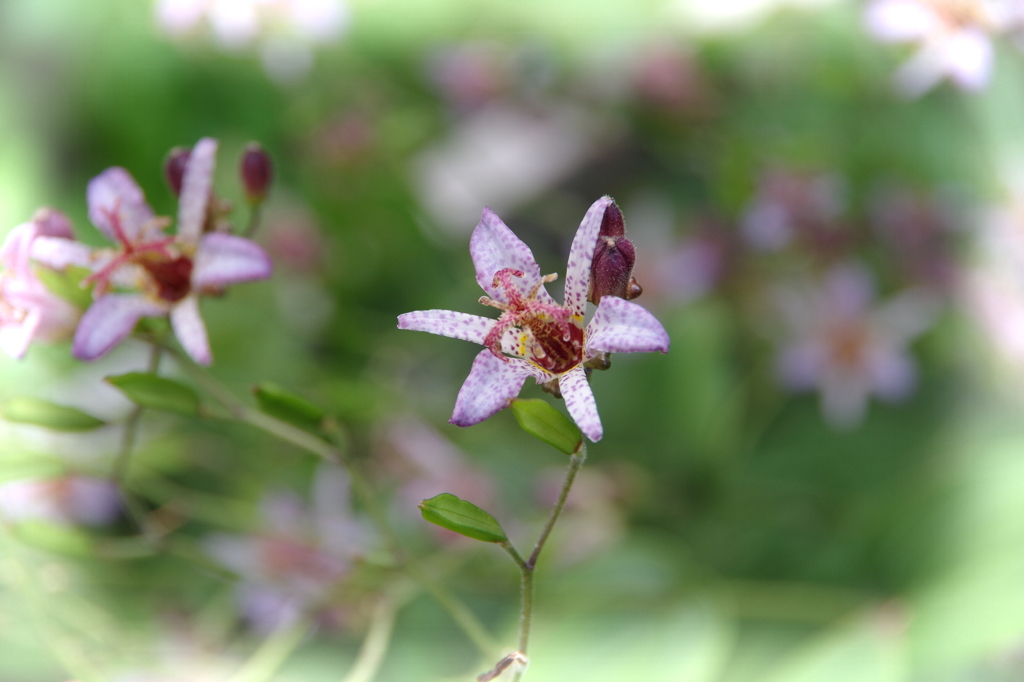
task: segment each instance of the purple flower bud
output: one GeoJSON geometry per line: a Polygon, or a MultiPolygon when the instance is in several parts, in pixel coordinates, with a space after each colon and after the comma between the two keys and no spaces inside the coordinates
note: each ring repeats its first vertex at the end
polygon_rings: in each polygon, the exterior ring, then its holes
{"type": "Polygon", "coordinates": [[[255,204],[262,202],[266,196],[272,180],[273,172],[272,164],[269,156],[258,142],[251,142],[246,147],[240,163],[240,172],[247,197],[250,202],[255,204]]]}
{"type": "Polygon", "coordinates": [[[164,165],[164,169],[165,177],[170,188],[176,197],[180,196],[185,168],[189,158],[191,149],[183,147],[174,147],[167,155],[164,165]]]}
{"type": "Polygon", "coordinates": [[[610,295],[626,299],[635,298],[642,290],[632,277],[632,271],[635,261],[635,249],[631,242],[624,236],[625,228],[622,213],[616,204],[612,203],[606,208],[592,262],[590,288],[588,300],[597,305],[603,296],[610,295]]]}

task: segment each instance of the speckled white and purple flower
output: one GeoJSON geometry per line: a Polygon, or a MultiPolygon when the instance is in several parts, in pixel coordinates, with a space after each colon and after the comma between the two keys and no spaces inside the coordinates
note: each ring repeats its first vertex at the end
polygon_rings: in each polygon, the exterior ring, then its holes
{"type": "Polygon", "coordinates": [[[470,249],[476,271],[476,281],[487,294],[479,301],[503,311],[497,319],[444,310],[429,310],[406,313],[398,317],[398,327],[470,341],[488,347],[477,356],[457,398],[450,422],[461,427],[477,424],[504,408],[518,394],[527,377],[532,376],[539,384],[557,380],[570,414],[590,441],[599,441],[604,432],[583,364],[601,352],[668,352],[669,338],[661,324],[641,306],[613,296],[604,296],[589,324],[583,327],[592,261],[604,213],[613,201],[605,195],[589,208],[573,240],[567,267],[564,305],[556,304],[543,286],[556,276],[542,276],[531,250],[487,207],[471,238],[470,249]]]}

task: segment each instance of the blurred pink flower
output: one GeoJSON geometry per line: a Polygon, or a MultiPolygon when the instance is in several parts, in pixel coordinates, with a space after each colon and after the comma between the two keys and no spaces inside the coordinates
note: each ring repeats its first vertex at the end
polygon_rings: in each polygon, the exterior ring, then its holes
{"type": "Polygon", "coordinates": [[[67,218],[59,212],[42,208],[30,222],[15,227],[0,246],[0,337],[0,349],[15,358],[22,358],[33,340],[54,341],[69,337],[77,324],[79,312],[73,305],[50,292],[33,271],[30,260],[36,240],[43,237],[70,242],[72,235],[67,218]]]}
{"type": "Polygon", "coordinates": [[[94,282],[96,300],[83,316],[75,333],[72,351],[77,359],[92,360],[102,356],[130,335],[140,318],[169,315],[173,331],[187,353],[200,365],[213,362],[205,326],[199,312],[199,295],[220,292],[228,285],[268,278],[271,272],[270,258],[254,241],[222,232],[203,232],[208,213],[217,142],[207,137],[196,143],[186,162],[179,205],[177,234],[169,237],[163,233],[170,219],[154,216],[140,188],[126,170],[114,166],[90,181],[87,192],[90,218],[100,231],[117,244],[117,248],[93,250],[82,244],[62,239],[39,239],[32,255],[42,263],[59,268],[73,263],[93,270],[86,282],[94,282]],[[109,292],[110,288],[137,290],[141,293],[109,292]]]}
{"type": "Polygon", "coordinates": [[[55,478],[16,480],[0,485],[0,516],[14,522],[32,520],[63,524],[79,524],[96,526],[109,524],[117,518],[121,509],[120,497],[117,487],[106,479],[77,475],[66,475],[55,478]]]}
{"type": "Polygon", "coordinates": [[[865,10],[864,21],[869,33],[882,42],[915,44],[918,51],[895,73],[895,85],[906,97],[919,97],[946,77],[963,90],[979,90],[987,84],[991,73],[994,51],[990,34],[999,30],[999,15],[993,11],[994,3],[977,0],[871,0],[865,10]]]}
{"type": "Polygon", "coordinates": [[[954,256],[953,241],[955,227],[953,211],[938,198],[916,194],[905,189],[889,189],[877,192],[870,207],[872,225],[885,245],[890,248],[895,259],[895,265],[910,282],[941,292],[950,292],[958,277],[958,265],[954,256]]]}
{"type": "Polygon", "coordinates": [[[492,101],[509,87],[509,55],[497,44],[479,42],[446,46],[436,51],[429,60],[427,66],[430,79],[448,103],[457,111],[471,110],[492,101]]]}
{"type": "Polygon", "coordinates": [[[791,338],[778,355],[778,368],[782,381],[793,390],[816,389],[820,395],[822,412],[829,423],[838,428],[850,428],[862,421],[870,394],[888,401],[901,400],[912,391],[916,378],[916,367],[908,349],[910,342],[930,326],[936,314],[936,298],[921,291],[907,291],[880,305],[873,305],[874,295],[870,279],[865,271],[853,265],[836,266],[826,273],[820,284],[809,283],[776,290],[776,302],[791,338]]]}
{"type": "Polygon", "coordinates": [[[329,617],[332,610],[327,602],[332,590],[349,572],[353,562],[371,545],[372,533],[364,522],[354,516],[350,502],[349,476],[340,468],[324,466],[318,471],[313,487],[311,507],[294,493],[282,492],[266,496],[261,505],[262,526],[250,535],[216,534],[207,539],[206,548],[210,555],[239,575],[238,596],[243,613],[256,628],[265,632],[296,622],[303,615],[313,612],[329,617]]]}
{"type": "Polygon", "coordinates": [[[763,174],[754,197],[748,204],[741,219],[741,233],[750,246],[760,251],[778,251],[799,240],[802,246],[825,252],[834,251],[844,243],[846,238],[839,221],[844,205],[844,189],[841,179],[830,173],[800,173],[776,167],[763,174]]]}
{"type": "Polygon", "coordinates": [[[398,327],[471,341],[488,347],[477,355],[470,373],[460,390],[450,422],[458,426],[470,426],[485,420],[507,406],[530,375],[539,383],[556,381],[572,417],[591,441],[601,440],[603,430],[583,363],[603,352],[668,352],[669,338],[659,321],[638,305],[613,296],[604,296],[586,329],[584,324],[592,261],[604,215],[613,200],[606,196],[596,201],[587,212],[572,243],[567,268],[564,305],[557,305],[543,287],[557,275],[542,276],[531,250],[487,207],[471,238],[470,249],[476,270],[476,281],[488,295],[479,301],[503,311],[498,320],[446,310],[415,311],[398,316],[398,327]]]}
{"type": "MultiPolygon", "coordinates": [[[[389,478],[402,481],[398,491],[399,511],[404,518],[419,518],[418,506],[422,500],[447,492],[469,501],[485,505],[494,513],[494,484],[488,475],[480,470],[466,455],[434,429],[410,415],[396,415],[385,421],[382,430],[382,458],[388,471],[389,478]]],[[[438,537],[461,542],[462,535],[431,525],[438,537]]]]}
{"type": "MultiPolygon", "coordinates": [[[[614,476],[603,470],[591,467],[583,469],[578,474],[555,532],[561,536],[553,547],[558,563],[565,565],[576,563],[609,551],[624,540],[628,532],[627,518],[622,506],[622,501],[628,481],[624,481],[620,471],[614,476]]],[[[564,471],[560,468],[546,471],[537,485],[537,496],[542,508],[549,508],[555,504],[564,481],[564,471]]]]}

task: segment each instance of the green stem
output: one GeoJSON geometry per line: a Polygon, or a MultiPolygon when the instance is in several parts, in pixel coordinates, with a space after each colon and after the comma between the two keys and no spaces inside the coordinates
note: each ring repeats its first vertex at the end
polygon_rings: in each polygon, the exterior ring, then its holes
{"type": "MultiPolygon", "coordinates": [[[[138,428],[143,410],[142,406],[135,406],[129,414],[124,426],[121,446],[114,462],[111,479],[114,483],[120,486],[127,477],[129,463],[137,437],[138,428]]],[[[158,370],[163,348],[157,344],[153,344],[150,355],[148,366],[148,372],[155,374],[158,370]]]]}
{"type": "MultiPolygon", "coordinates": [[[[582,441],[579,448],[571,457],[567,473],[555,505],[551,511],[539,538],[529,559],[525,560],[509,542],[501,543],[502,548],[507,551],[521,571],[521,607],[518,652],[525,656],[528,648],[531,627],[534,596],[534,575],[537,561],[563,509],[574,481],[586,458],[586,444],[582,441]]],[[[513,680],[517,682],[523,673],[517,672],[513,680]]]]}
{"type": "Polygon", "coordinates": [[[255,203],[250,203],[250,208],[249,221],[246,229],[242,232],[242,236],[247,237],[251,237],[259,227],[262,211],[262,202],[255,203]]]}
{"type": "Polygon", "coordinates": [[[534,568],[541,552],[550,534],[562,511],[571,488],[578,473],[585,461],[587,453],[585,441],[581,441],[580,448],[571,457],[569,467],[555,507],[553,508],[531,555],[527,562],[530,569],[534,568]]]}
{"type": "Polygon", "coordinates": [[[234,676],[230,678],[229,682],[265,682],[271,679],[281,666],[302,641],[311,628],[303,622],[283,627],[270,634],[267,638],[234,676]]]}
{"type": "Polygon", "coordinates": [[[344,678],[342,682],[372,682],[382,663],[392,634],[397,608],[396,599],[389,595],[383,595],[377,603],[372,614],[369,628],[353,667],[344,678]]]}
{"type": "Polygon", "coordinates": [[[487,657],[491,656],[501,647],[496,639],[490,635],[488,631],[470,610],[440,583],[426,576],[415,562],[407,561],[405,565],[405,572],[425,589],[449,615],[476,647],[482,656],[487,657]]]}

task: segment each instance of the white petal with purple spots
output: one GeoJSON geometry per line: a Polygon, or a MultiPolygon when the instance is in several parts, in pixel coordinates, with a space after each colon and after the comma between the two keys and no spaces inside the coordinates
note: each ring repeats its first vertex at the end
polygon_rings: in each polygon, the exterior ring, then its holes
{"type": "Polygon", "coordinates": [[[604,296],[601,300],[597,310],[587,329],[586,352],[591,355],[595,352],[668,352],[670,343],[667,332],[654,316],[641,306],[614,296],[604,296]]]}
{"type": "Polygon", "coordinates": [[[454,425],[464,427],[474,425],[488,418],[507,406],[510,400],[517,396],[526,378],[532,373],[529,363],[524,360],[510,358],[503,360],[498,358],[489,350],[485,349],[477,355],[469,375],[460,390],[450,422],[454,425]]]}
{"type": "MultiPolygon", "coordinates": [[[[480,222],[471,236],[470,251],[476,271],[476,280],[481,287],[492,299],[503,302],[509,302],[503,289],[493,286],[494,275],[500,270],[510,268],[522,271],[525,275],[520,282],[522,292],[529,293],[530,289],[538,283],[541,275],[540,270],[529,247],[514,234],[490,208],[484,208],[480,222]]],[[[553,301],[542,286],[538,294],[538,299],[546,303],[553,301]]]]}
{"type": "Polygon", "coordinates": [[[587,295],[590,281],[592,260],[605,211],[612,199],[606,195],[593,203],[585,215],[571,245],[566,272],[565,287],[565,305],[573,314],[582,320],[586,310],[587,295]]]}
{"type": "Polygon", "coordinates": [[[140,295],[124,294],[107,294],[96,300],[84,314],[76,330],[72,346],[72,353],[76,358],[84,360],[94,360],[107,352],[130,334],[141,317],[148,316],[160,316],[167,313],[167,308],[140,295]]]}
{"type": "Polygon", "coordinates": [[[218,288],[240,283],[264,279],[271,275],[272,265],[270,258],[262,248],[253,241],[239,236],[221,233],[210,233],[202,236],[199,248],[195,255],[194,264],[191,278],[193,286],[199,289],[208,288],[218,288]]]}
{"type": "Polygon", "coordinates": [[[120,243],[118,232],[131,243],[137,241],[145,224],[154,217],[152,210],[146,202],[143,191],[128,172],[124,168],[111,167],[92,179],[87,186],[87,197],[89,217],[92,223],[111,240],[120,243]]]}
{"type": "Polygon", "coordinates": [[[484,339],[495,323],[494,319],[453,311],[434,309],[403,314],[398,317],[398,329],[421,331],[473,342],[479,344],[483,344],[484,339]]]}
{"type": "Polygon", "coordinates": [[[197,246],[206,219],[207,205],[209,201],[218,143],[213,138],[201,138],[190,152],[183,175],[179,206],[177,231],[180,241],[197,246]]]}
{"type": "Polygon", "coordinates": [[[579,365],[559,377],[559,386],[568,411],[583,433],[593,442],[599,441],[603,435],[603,429],[596,406],[596,402],[588,381],[583,367],[579,365]]]}
{"type": "Polygon", "coordinates": [[[176,337],[190,357],[199,365],[209,365],[213,361],[205,325],[200,314],[198,297],[194,294],[190,294],[176,304],[171,311],[170,316],[171,325],[176,337]]]}

